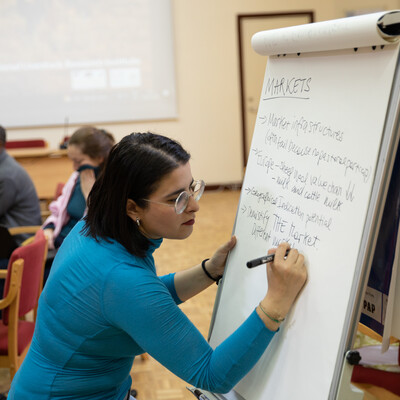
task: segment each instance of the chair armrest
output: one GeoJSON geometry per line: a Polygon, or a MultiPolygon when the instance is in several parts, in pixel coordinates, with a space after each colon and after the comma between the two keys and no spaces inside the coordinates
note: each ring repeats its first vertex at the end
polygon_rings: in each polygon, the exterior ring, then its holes
{"type": "Polygon", "coordinates": [[[31,233],[33,234],[37,232],[42,227],[39,225],[34,225],[30,226],[24,226],[12,227],[8,229],[11,235],[14,235],[26,233],[31,233]]]}
{"type": "Polygon", "coordinates": [[[10,282],[9,290],[6,297],[0,300],[0,309],[4,309],[10,305],[18,295],[21,285],[23,269],[24,265],[24,259],[17,259],[12,265],[11,277],[10,282]]]}
{"type": "Polygon", "coordinates": [[[0,279],[6,279],[7,275],[7,269],[0,269],[0,279]]]}

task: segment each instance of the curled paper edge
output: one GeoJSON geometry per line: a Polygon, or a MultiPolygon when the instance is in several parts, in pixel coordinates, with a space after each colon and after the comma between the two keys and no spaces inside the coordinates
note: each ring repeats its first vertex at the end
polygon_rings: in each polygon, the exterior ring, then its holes
{"type": "Polygon", "coordinates": [[[303,53],[365,47],[389,44],[398,41],[400,34],[400,10],[392,10],[394,11],[381,12],[302,25],[259,32],[253,35],[251,42],[253,49],[261,55],[273,55],[303,53]]]}

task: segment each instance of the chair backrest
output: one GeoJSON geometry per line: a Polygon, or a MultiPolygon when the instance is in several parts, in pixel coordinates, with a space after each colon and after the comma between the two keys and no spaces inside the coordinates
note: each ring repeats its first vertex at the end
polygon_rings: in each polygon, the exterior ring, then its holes
{"type": "MultiPolygon", "coordinates": [[[[21,246],[14,250],[9,260],[7,277],[4,289],[4,296],[8,294],[11,270],[12,270],[11,266],[14,261],[22,258],[24,261],[24,270],[21,285],[19,311],[18,316],[22,317],[30,311],[35,309],[42,285],[44,260],[46,255],[47,243],[43,230],[38,230],[33,241],[27,245],[21,246]]],[[[6,326],[8,323],[8,311],[6,308],[3,313],[3,322],[6,326]]]]}

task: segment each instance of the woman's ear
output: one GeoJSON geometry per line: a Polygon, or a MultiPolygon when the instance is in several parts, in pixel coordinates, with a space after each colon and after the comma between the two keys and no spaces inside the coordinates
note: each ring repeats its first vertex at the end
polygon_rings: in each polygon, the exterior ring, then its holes
{"type": "Polygon", "coordinates": [[[126,214],[134,221],[136,221],[137,218],[140,218],[139,213],[140,209],[137,205],[132,199],[128,199],[127,201],[126,208],[126,214]]]}

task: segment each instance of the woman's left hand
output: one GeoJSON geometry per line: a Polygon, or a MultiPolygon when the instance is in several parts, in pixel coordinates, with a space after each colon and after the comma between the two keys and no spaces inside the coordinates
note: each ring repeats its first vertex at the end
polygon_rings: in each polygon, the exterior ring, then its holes
{"type": "Polygon", "coordinates": [[[230,240],[218,248],[217,250],[211,258],[211,259],[207,261],[205,265],[206,269],[212,277],[216,278],[223,275],[227,256],[230,250],[232,250],[236,244],[236,236],[232,236],[230,240]]]}

